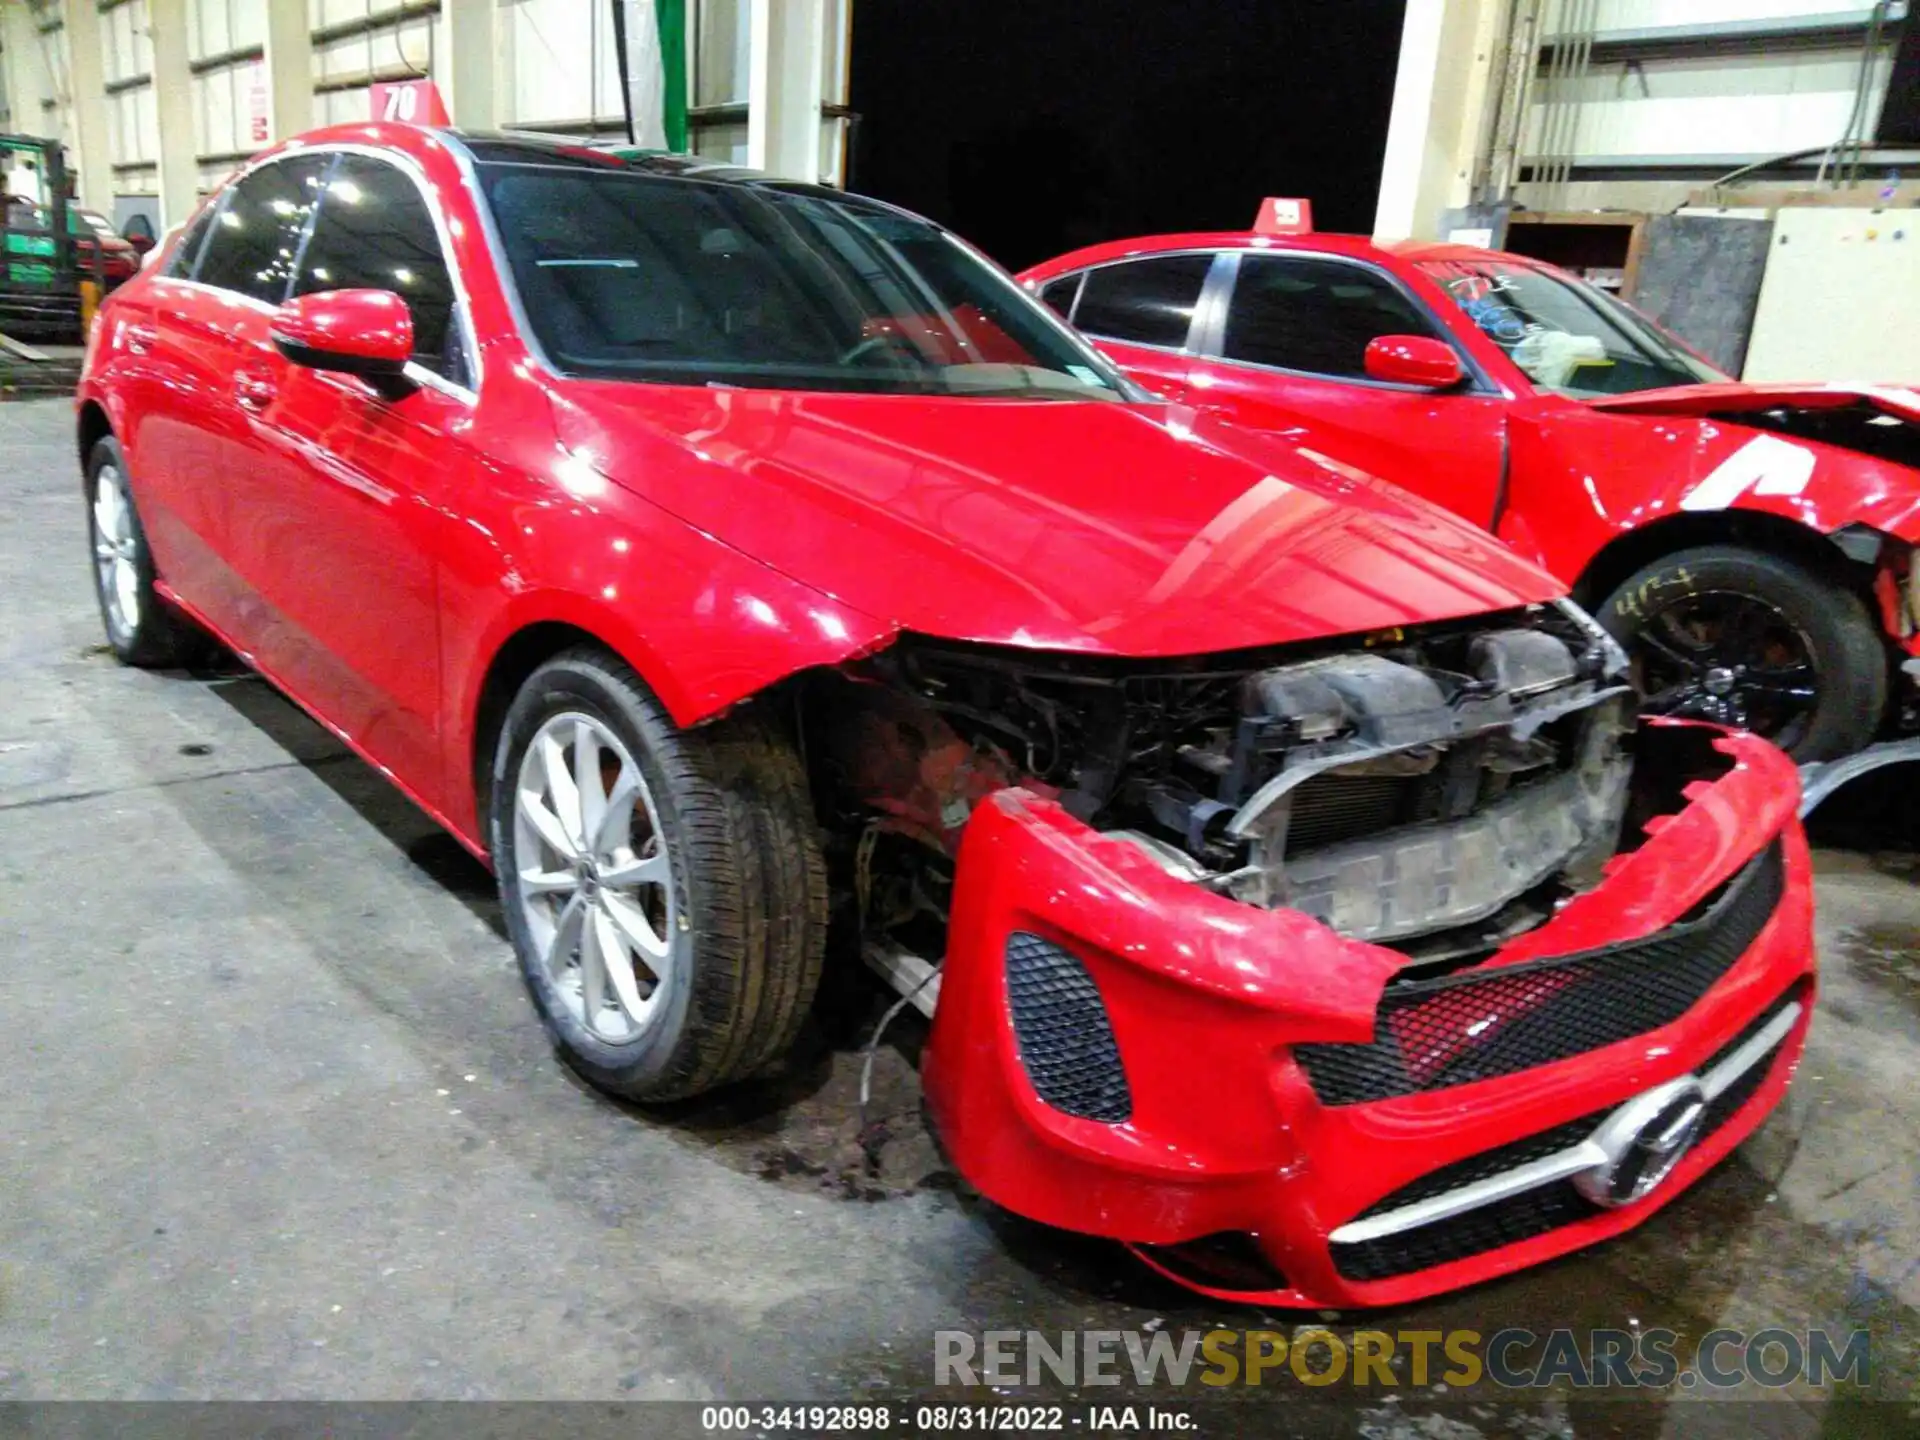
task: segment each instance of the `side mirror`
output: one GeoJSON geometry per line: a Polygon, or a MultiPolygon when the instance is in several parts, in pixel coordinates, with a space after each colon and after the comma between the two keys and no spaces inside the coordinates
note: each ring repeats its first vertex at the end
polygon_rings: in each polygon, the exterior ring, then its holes
{"type": "Polygon", "coordinates": [[[1452,389],[1464,380],[1465,372],[1457,353],[1444,342],[1426,337],[1406,335],[1386,335],[1371,340],[1363,354],[1366,374],[1375,380],[1436,390],[1452,389]]]}
{"type": "Polygon", "coordinates": [[[359,375],[387,399],[400,399],[418,387],[404,372],[413,351],[413,328],[407,302],[396,293],[372,289],[346,289],[299,296],[278,307],[268,330],[277,349],[291,363],[314,369],[359,375]]]}

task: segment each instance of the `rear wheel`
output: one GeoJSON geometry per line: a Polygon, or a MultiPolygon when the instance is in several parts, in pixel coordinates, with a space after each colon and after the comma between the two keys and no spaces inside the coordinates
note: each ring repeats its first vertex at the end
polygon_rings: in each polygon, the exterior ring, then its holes
{"type": "Polygon", "coordinates": [[[1600,607],[1597,618],[1628,650],[1646,710],[1746,728],[1774,740],[1800,762],[1835,758],[1860,749],[1874,737],[1887,704],[1888,664],[1878,629],[1857,595],[1787,558],[1730,544],[1684,550],[1656,561],[1629,577],[1600,607]]]}
{"type": "Polygon", "coordinates": [[[96,591],[109,644],[120,662],[141,668],[191,664],[208,650],[206,635],[161,599],[155,589],[155,570],[145,531],[133,499],[125,462],[116,440],[110,437],[97,441],[89,457],[87,484],[90,540],[96,591]]]}
{"type": "Polygon", "coordinates": [[[630,668],[606,652],[583,648],[556,657],[528,678],[505,718],[491,776],[490,832],[505,914],[528,989],[550,1034],[569,1063],[599,1087],[649,1102],[684,1098],[749,1075],[787,1051],[818,987],[826,927],[825,873],[802,769],[792,749],[768,727],[744,715],[692,730],[679,729],[630,668]]]}

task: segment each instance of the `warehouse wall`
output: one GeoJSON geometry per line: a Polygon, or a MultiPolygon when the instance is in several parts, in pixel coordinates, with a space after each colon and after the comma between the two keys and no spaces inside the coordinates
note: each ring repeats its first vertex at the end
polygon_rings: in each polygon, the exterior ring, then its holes
{"type": "MultiPolygon", "coordinates": [[[[364,0],[310,0],[312,57],[315,91],[312,120],[316,126],[363,119],[370,115],[369,87],[374,83],[422,75],[440,78],[438,62],[447,52],[447,17],[434,0],[371,4],[364,0]]],[[[257,5],[257,0],[230,0],[242,6],[257,5]]]]}
{"type": "Polygon", "coordinates": [[[102,9],[99,19],[103,74],[107,93],[108,155],[114,174],[117,193],[150,193],[157,189],[159,149],[148,0],[126,0],[110,9],[102,9]]]}
{"type": "MultiPolygon", "coordinates": [[[[270,15],[289,32],[304,5],[312,101],[298,110],[315,126],[368,118],[371,84],[419,76],[433,78],[448,96],[456,122],[609,137],[624,133],[624,111],[610,0],[0,0],[0,126],[64,139],[79,169],[65,10],[91,4],[98,14],[107,180],[83,174],[83,194],[100,209],[154,206],[162,193],[161,105],[155,79],[155,26],[177,15],[183,31],[191,147],[175,146],[191,170],[191,191],[209,190],[245,158],[280,138],[270,71],[270,15]],[[456,76],[455,49],[470,65],[456,76]]],[[[845,106],[849,0],[689,0],[689,51],[693,149],[744,163],[748,158],[755,11],[774,5],[806,5],[814,19],[803,55],[775,54],[770,64],[804,64],[826,106],[845,106]]],[[[839,179],[844,165],[846,119],[833,114],[819,120],[818,178],[839,179]]]]}
{"type": "MultiPolygon", "coordinates": [[[[1845,128],[1862,62],[1858,54],[1787,54],[1640,62],[1644,75],[1619,75],[1620,66],[1547,88],[1556,99],[1577,106],[1571,152],[1579,162],[1637,165],[1702,157],[1716,164],[1764,158],[1837,141],[1845,128]]],[[[1870,121],[1884,92],[1891,57],[1882,54],[1872,64],[1870,121]]],[[[1528,152],[1540,154],[1544,104],[1534,106],[1528,152]]]]}
{"type": "Polygon", "coordinates": [[[12,0],[0,5],[0,130],[57,137],[71,144],[73,133],[67,81],[68,67],[59,0],[12,0]]]}

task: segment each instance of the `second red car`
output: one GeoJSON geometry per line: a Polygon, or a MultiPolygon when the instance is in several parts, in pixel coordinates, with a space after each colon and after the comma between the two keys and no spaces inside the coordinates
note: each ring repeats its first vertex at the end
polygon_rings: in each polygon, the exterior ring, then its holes
{"type": "Polygon", "coordinates": [[[1567,272],[1521,256],[1461,246],[1375,243],[1352,235],[1225,233],[1156,236],[1089,247],[1032,268],[1022,279],[1158,396],[1293,444],[1311,457],[1390,478],[1494,533],[1560,577],[1631,650],[1636,683],[1649,709],[1743,727],[1770,736],[1801,761],[1829,761],[1912,726],[1909,665],[1920,652],[1920,394],[1894,386],[1738,385],[1631,308],[1567,272]]]}

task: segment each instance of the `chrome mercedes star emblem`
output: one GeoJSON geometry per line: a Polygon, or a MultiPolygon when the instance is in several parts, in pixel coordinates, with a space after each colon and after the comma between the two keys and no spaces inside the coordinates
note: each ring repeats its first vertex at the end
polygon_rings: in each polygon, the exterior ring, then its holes
{"type": "Polygon", "coordinates": [[[1618,1108],[1589,1139],[1606,1158],[1572,1178],[1576,1188],[1588,1201],[1612,1209],[1635,1202],[1650,1193],[1671,1173],[1700,1134],[1708,1100],[1699,1078],[1689,1074],[1648,1091],[1618,1108]]]}

